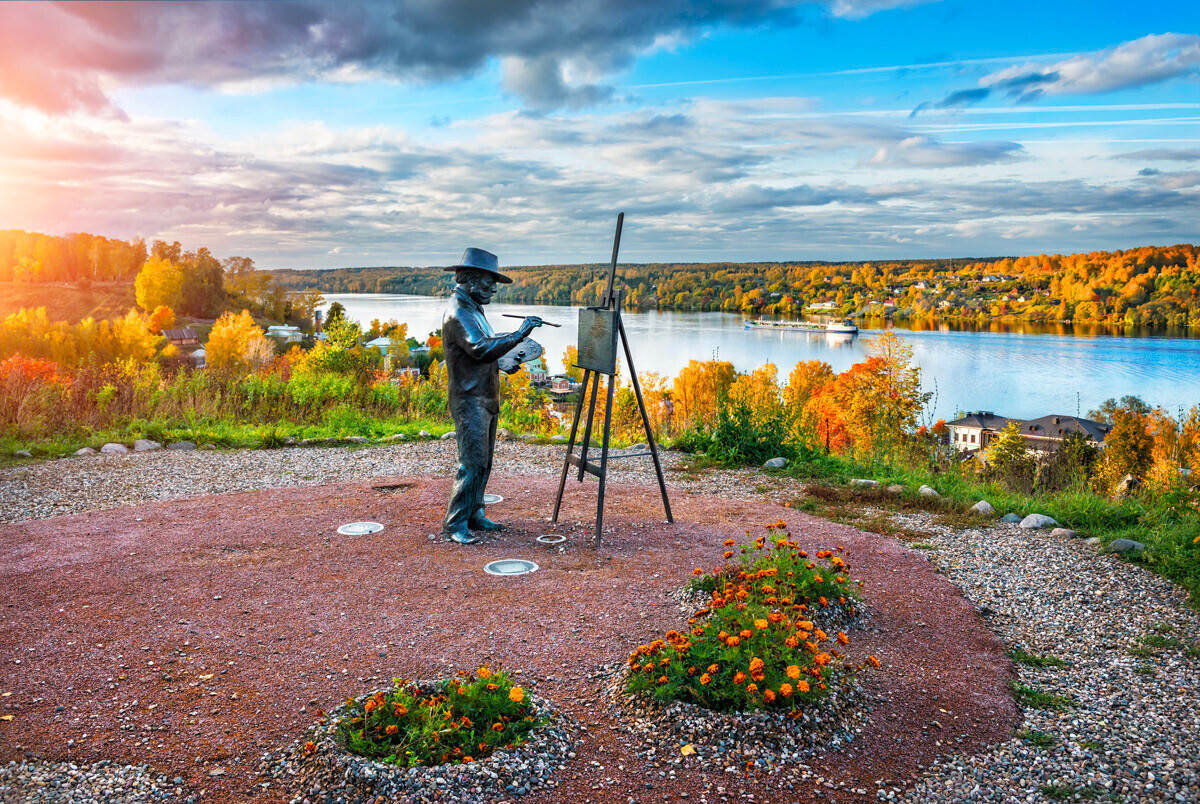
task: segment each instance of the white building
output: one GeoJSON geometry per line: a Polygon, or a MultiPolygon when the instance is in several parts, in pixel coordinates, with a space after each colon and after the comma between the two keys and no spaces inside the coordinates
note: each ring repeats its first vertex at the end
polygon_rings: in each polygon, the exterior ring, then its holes
{"type": "Polygon", "coordinates": [[[301,341],[303,337],[299,327],[288,325],[272,325],[266,329],[266,336],[281,339],[284,343],[295,343],[301,341]]]}

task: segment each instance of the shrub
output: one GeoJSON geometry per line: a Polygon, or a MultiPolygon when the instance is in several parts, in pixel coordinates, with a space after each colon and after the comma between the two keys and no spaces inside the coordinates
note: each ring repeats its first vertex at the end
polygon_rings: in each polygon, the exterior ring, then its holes
{"type": "Polygon", "coordinates": [[[795,458],[795,451],[791,444],[784,443],[788,436],[789,426],[780,408],[757,412],[746,400],[722,396],[717,411],[717,422],[707,454],[714,459],[733,464],[759,464],[773,457],[781,456],[790,459],[795,458]]]}
{"type": "Polygon", "coordinates": [[[520,745],[530,731],[542,724],[522,688],[514,685],[506,673],[482,667],[474,675],[464,672],[438,683],[436,691],[427,693],[405,680],[397,679],[392,689],[347,702],[348,713],[338,726],[337,737],[340,744],[353,753],[403,767],[467,763],[490,755],[498,748],[520,745]]]}
{"type": "MultiPolygon", "coordinates": [[[[682,700],[716,710],[750,711],[765,708],[790,711],[798,717],[802,707],[822,700],[835,680],[848,680],[856,669],[837,649],[850,643],[844,631],[832,637],[817,623],[835,613],[852,614],[856,596],[841,549],[818,551],[813,559],[789,538],[784,522],[768,527],[768,534],[740,548],[739,567],[724,566],[709,579],[697,568],[698,588],[712,587],[710,603],[689,619],[690,632],[669,631],[663,639],[639,646],[629,658],[628,692],[652,694],[657,701],[682,700]]],[[[734,558],[733,549],[725,550],[725,559],[734,558]]],[[[725,545],[731,549],[735,543],[731,538],[725,545]]],[[[866,662],[878,666],[873,656],[866,662]]]]}

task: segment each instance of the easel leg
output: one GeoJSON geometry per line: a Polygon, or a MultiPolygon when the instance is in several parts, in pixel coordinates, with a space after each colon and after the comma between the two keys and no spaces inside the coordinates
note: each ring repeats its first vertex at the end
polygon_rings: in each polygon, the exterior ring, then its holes
{"type": "Polygon", "coordinates": [[[607,396],[602,444],[597,510],[595,541],[597,547],[601,545],[604,505],[604,500],[611,426],[611,416],[615,383],[616,379],[615,375],[609,375],[608,381],[607,396]]]}
{"type": "Polygon", "coordinates": [[[583,401],[587,386],[592,374],[591,370],[585,370],[583,386],[580,393],[572,423],[557,494],[551,521],[557,523],[570,464],[570,457],[573,452],[577,430],[583,408],[583,401]]]}
{"type": "MultiPolygon", "coordinates": [[[[594,413],[599,385],[601,381],[599,372],[593,372],[592,377],[592,384],[590,400],[587,412],[587,416],[580,454],[581,462],[578,473],[578,481],[582,482],[584,478],[588,452],[590,444],[594,418],[594,413]]],[[[583,394],[587,392],[586,382],[584,387],[581,391],[581,403],[583,394]]]]}
{"type": "Polygon", "coordinates": [[[673,517],[670,506],[663,473],[648,414],[643,398],[636,370],[633,361],[631,352],[621,318],[617,316],[619,333],[626,357],[636,398],[641,415],[659,486],[667,521],[673,523],[673,517]]]}

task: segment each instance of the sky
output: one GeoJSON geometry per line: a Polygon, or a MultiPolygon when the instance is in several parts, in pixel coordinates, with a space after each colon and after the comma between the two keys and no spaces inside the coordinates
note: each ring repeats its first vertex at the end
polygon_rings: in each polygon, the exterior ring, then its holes
{"type": "Polygon", "coordinates": [[[503,265],[607,262],[616,212],[625,211],[622,262],[845,260],[1062,253],[1196,242],[1200,208],[1200,3],[1183,0],[1038,0],[830,0],[797,4],[783,0],[426,0],[358,3],[278,0],[274,2],[0,3],[0,228],[160,239],[253,258],[260,269],[454,264],[467,245],[494,251],[503,265]]]}

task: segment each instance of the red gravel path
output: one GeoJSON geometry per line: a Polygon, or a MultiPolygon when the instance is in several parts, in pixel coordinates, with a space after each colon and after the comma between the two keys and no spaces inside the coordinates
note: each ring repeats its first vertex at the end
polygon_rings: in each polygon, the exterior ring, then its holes
{"type": "Polygon", "coordinates": [[[0,711],[15,718],[0,724],[0,759],[147,762],[214,801],[280,800],[280,791],[254,791],[259,757],[298,738],[317,712],[392,676],[437,677],[449,670],[499,662],[580,719],[588,730],[579,754],[557,778],[562,786],[528,797],[528,802],[597,801],[719,800],[717,784],[731,797],[752,793],[756,801],[873,799],[876,780],[903,780],[940,753],[968,751],[1009,737],[1019,717],[1006,685],[1014,675],[999,643],[954,586],[938,576],[923,558],[890,540],[765,504],[675,493],[676,525],[665,525],[655,491],[641,486],[610,486],[607,523],[614,529],[596,552],[581,534],[594,513],[594,486],[570,485],[562,531],[572,536],[564,553],[532,542],[545,529],[553,480],[499,475],[490,488],[508,498],[491,512],[513,527],[491,543],[466,547],[428,538],[438,527],[449,482],[414,478],[225,495],[0,526],[0,694],[0,711]],[[867,632],[852,633],[852,647],[879,655],[884,668],[865,674],[867,687],[886,698],[852,746],[811,763],[818,773],[867,790],[866,797],[819,788],[779,792],[768,778],[686,769],[668,783],[653,764],[637,757],[598,700],[601,682],[586,678],[603,665],[622,661],[635,645],[679,625],[681,616],[667,594],[686,583],[694,566],[714,566],[723,540],[782,518],[789,522],[793,536],[810,549],[842,544],[874,614],[867,632]],[[516,579],[485,576],[481,565],[502,556],[534,559],[542,571],[516,579]],[[379,520],[386,530],[368,537],[339,537],[336,526],[354,520],[379,520]],[[385,494],[372,486],[403,480],[412,487],[385,494]]]}

